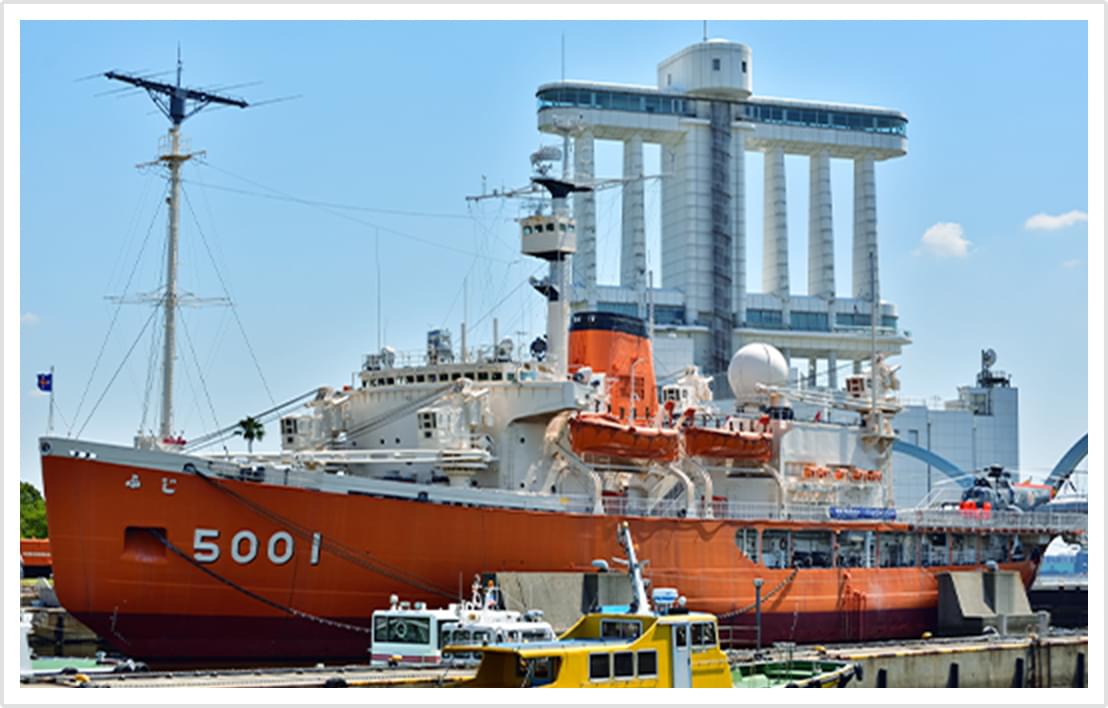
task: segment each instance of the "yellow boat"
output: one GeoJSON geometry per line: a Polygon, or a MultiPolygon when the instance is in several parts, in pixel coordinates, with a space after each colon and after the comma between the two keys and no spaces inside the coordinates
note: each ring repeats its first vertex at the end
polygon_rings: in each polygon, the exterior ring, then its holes
{"type": "MultiPolygon", "coordinates": [[[[647,599],[641,565],[637,560],[626,522],[619,526],[619,539],[628,557],[626,561],[633,588],[632,601],[625,612],[591,612],[581,618],[555,642],[481,647],[482,659],[475,677],[455,685],[466,687],[715,688],[782,686],[842,686],[854,675],[854,666],[839,661],[788,662],[788,668],[773,661],[731,667],[718,642],[717,618],[712,614],[687,611],[674,589],[660,588],[653,592],[654,610],[647,599]]],[[[473,651],[473,647],[447,646],[443,653],[473,651]]]]}
{"type": "Polygon", "coordinates": [[[475,678],[462,683],[463,687],[604,687],[619,688],[642,687],[732,687],[733,681],[727,658],[718,645],[715,616],[700,613],[657,615],[591,613],[583,617],[556,642],[521,646],[486,647],[475,678]]]}

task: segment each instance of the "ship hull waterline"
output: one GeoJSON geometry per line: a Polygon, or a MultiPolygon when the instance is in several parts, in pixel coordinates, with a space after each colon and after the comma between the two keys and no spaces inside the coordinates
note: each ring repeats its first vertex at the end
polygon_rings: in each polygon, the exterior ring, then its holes
{"type": "MultiPolygon", "coordinates": [[[[500,571],[593,572],[592,559],[620,556],[614,527],[624,517],[455,505],[330,492],[200,476],[103,461],[44,455],[42,459],[57,594],[62,605],[120,652],[152,663],[367,660],[370,647],[370,616],[394,595],[440,607],[459,596],[476,574],[500,571]]],[[[802,569],[770,569],[751,563],[735,545],[736,530],[754,527],[754,521],[627,517],[655,586],[677,586],[693,608],[721,615],[721,624],[753,628],[753,612],[727,615],[754,602],[753,579],[763,578],[763,592],[785,583],[762,607],[762,641],[829,642],[915,637],[936,627],[939,567],[802,569]]],[[[1001,564],[1031,581],[1035,562],[1001,564]]]]}

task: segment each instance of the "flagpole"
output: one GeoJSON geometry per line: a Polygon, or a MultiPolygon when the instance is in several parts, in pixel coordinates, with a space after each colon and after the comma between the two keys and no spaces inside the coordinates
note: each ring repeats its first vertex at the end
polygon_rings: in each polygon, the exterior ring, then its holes
{"type": "Polygon", "coordinates": [[[50,368],[50,396],[49,403],[48,426],[47,435],[53,435],[54,417],[54,387],[53,382],[54,368],[53,364],[50,368]]]}

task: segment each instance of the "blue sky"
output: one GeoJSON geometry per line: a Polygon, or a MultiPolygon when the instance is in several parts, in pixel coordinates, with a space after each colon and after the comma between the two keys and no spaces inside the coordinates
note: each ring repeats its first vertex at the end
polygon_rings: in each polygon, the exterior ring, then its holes
{"type": "MultiPolygon", "coordinates": [[[[423,348],[425,329],[481,319],[469,341],[489,342],[493,315],[503,335],[532,337],[543,325],[542,302],[523,281],[540,267],[517,254],[516,205],[490,202],[466,206],[486,175],[490,186],[525,184],[528,155],[544,141],[536,131],[534,89],[561,76],[560,42],[566,36],[566,78],[653,84],[657,61],[702,37],[698,22],[24,22],[21,33],[21,328],[21,478],[40,483],[35,438],[46,429],[47,399],[33,391],[35,373],[56,366],[57,430],[126,444],[142,421],[150,346],[148,329],[90,419],[86,420],[149,315],[148,306],[122,306],[92,381],[85,388],[117,307],[104,297],[121,293],[134,266],[129,293],[152,291],[160,282],[165,224],[160,175],[134,166],[153,158],[168,124],[145,96],[96,96],[117,86],[105,79],[74,80],[104,70],[170,70],[180,41],[188,85],[207,87],[261,81],[229,92],[257,101],[294,95],[302,97],[253,109],[206,111],[185,123],[184,133],[207,163],[187,166],[182,216],[182,286],[202,297],[232,295],[251,348],[227,308],[187,309],[180,345],[177,425],[190,437],[258,411],[279,402],[319,385],[348,383],[363,354],[378,347],[375,239],[379,239],[385,342],[403,351],[423,348]]],[[[993,347],[1021,393],[1021,454],[1025,472],[1042,475],[1087,428],[1088,337],[1087,40],[1083,22],[711,22],[710,34],[751,45],[755,94],[886,106],[909,115],[909,155],[877,166],[882,298],[894,302],[914,342],[900,359],[905,396],[950,398],[977,373],[980,348],[993,347]]],[[[806,282],[807,176],[804,160],[787,160],[791,278],[797,290],[806,282]]],[[[851,166],[832,161],[838,291],[850,289],[851,166]]],[[[619,193],[614,189],[599,196],[600,279],[611,283],[618,277],[619,193]]],[[[748,283],[760,285],[761,158],[748,155],[748,283]]],[[[598,175],[619,176],[619,146],[599,145],[598,175]]],[[[650,226],[650,261],[659,272],[657,230],[650,226]]],[[[647,209],[658,203],[657,183],[647,187],[647,209]]],[[[150,399],[145,426],[155,426],[157,402],[150,399]]],[[[647,170],[657,169],[656,153],[647,151],[647,170]]]]}

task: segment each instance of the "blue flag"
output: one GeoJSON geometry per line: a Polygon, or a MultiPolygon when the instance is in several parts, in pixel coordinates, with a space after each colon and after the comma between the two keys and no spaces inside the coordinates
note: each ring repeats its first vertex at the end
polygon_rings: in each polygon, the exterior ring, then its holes
{"type": "Polygon", "coordinates": [[[40,391],[48,392],[52,392],[52,374],[46,373],[39,373],[37,380],[37,386],[40,391]]]}

